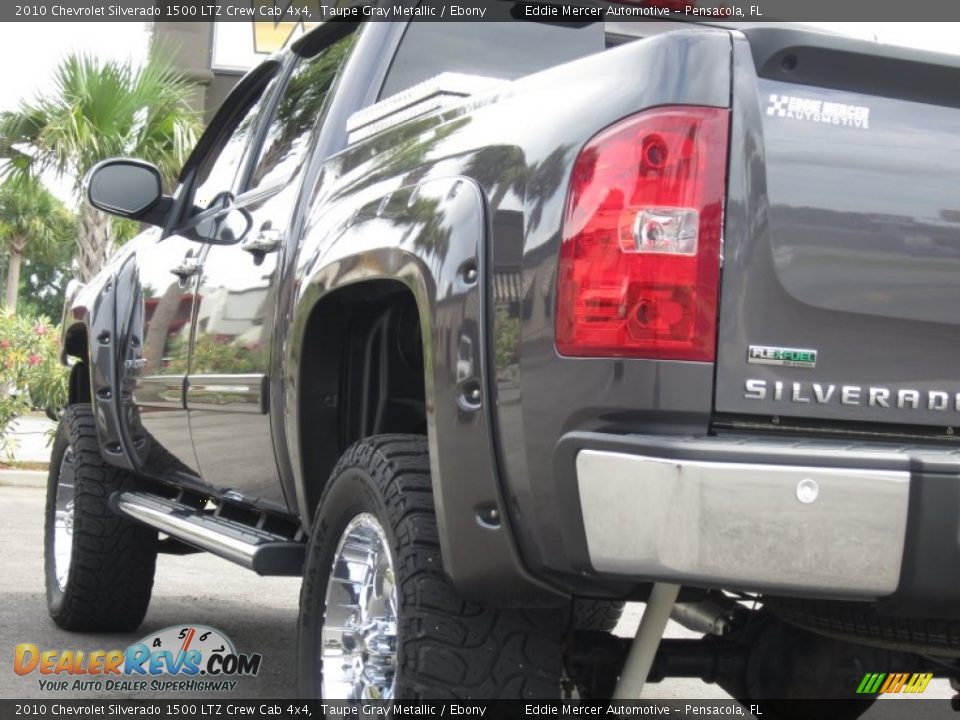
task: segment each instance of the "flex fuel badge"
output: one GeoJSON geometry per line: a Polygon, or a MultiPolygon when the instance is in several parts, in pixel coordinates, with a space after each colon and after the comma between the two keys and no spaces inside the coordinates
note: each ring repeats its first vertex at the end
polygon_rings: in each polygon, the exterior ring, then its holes
{"type": "Polygon", "coordinates": [[[747,362],[751,364],[777,365],[779,366],[812,368],[816,367],[817,350],[750,345],[748,351],[747,362]]]}
{"type": "Polygon", "coordinates": [[[80,691],[175,691],[179,692],[234,691],[239,683],[235,678],[257,676],[263,657],[257,653],[250,654],[238,653],[232,641],[220,631],[204,625],[172,626],[148,635],[124,649],[66,650],[43,649],[32,643],[17,644],[14,655],[14,672],[19,676],[37,676],[40,690],[69,692],[80,691]]]}

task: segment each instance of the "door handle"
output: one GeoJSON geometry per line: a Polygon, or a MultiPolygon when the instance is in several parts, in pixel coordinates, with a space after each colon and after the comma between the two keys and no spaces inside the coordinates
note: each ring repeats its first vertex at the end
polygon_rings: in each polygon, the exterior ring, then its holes
{"type": "Polygon", "coordinates": [[[181,281],[185,281],[200,271],[201,265],[198,258],[186,257],[181,263],[170,270],[171,273],[180,278],[181,281]]]}
{"type": "Polygon", "coordinates": [[[283,239],[283,233],[280,229],[262,228],[256,235],[245,239],[241,243],[242,249],[255,255],[263,255],[278,250],[282,243],[283,239]]]}

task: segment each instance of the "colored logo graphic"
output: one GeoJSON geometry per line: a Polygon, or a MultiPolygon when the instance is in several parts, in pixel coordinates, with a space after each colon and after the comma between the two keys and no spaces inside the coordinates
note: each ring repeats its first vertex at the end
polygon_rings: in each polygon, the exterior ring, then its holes
{"type": "Polygon", "coordinates": [[[758,346],[750,345],[748,352],[748,362],[752,364],[758,364],[777,365],[791,367],[807,367],[812,368],[816,366],[817,356],[817,349],[801,349],[758,346]]]}
{"type": "Polygon", "coordinates": [[[857,694],[884,694],[905,693],[922,694],[933,677],[933,673],[867,673],[864,677],[856,690],[857,694]]]}
{"type": "Polygon", "coordinates": [[[151,690],[201,690],[234,689],[236,682],[223,679],[241,676],[257,676],[263,657],[257,653],[239,653],[230,639],[217,629],[202,625],[170,626],[122,649],[98,650],[42,650],[34,643],[22,643],[15,646],[14,671],[19,677],[38,673],[42,690],[145,690],[149,680],[151,690]],[[190,683],[153,680],[164,676],[177,676],[188,679],[190,683]],[[55,680],[59,676],[85,676],[83,680],[55,680]]]}

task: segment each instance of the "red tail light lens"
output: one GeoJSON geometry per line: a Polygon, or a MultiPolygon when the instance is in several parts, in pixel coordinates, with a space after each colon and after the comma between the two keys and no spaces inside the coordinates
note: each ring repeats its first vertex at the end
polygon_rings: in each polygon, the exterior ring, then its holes
{"type": "Polygon", "coordinates": [[[722,220],[728,140],[728,111],[716,108],[678,106],[652,109],[629,118],[605,130],[588,143],[575,161],[567,201],[559,263],[556,344],[562,356],[609,356],[714,361],[722,220]]]}

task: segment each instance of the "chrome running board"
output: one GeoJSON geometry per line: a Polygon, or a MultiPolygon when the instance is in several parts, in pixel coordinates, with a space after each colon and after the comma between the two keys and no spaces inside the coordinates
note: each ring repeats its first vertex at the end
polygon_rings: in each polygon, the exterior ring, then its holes
{"type": "Polygon", "coordinates": [[[178,501],[143,492],[121,492],[111,496],[111,504],[116,511],[190,545],[211,553],[252,570],[261,575],[280,575],[297,576],[301,575],[306,548],[304,542],[270,532],[266,530],[195,509],[178,501]]]}

